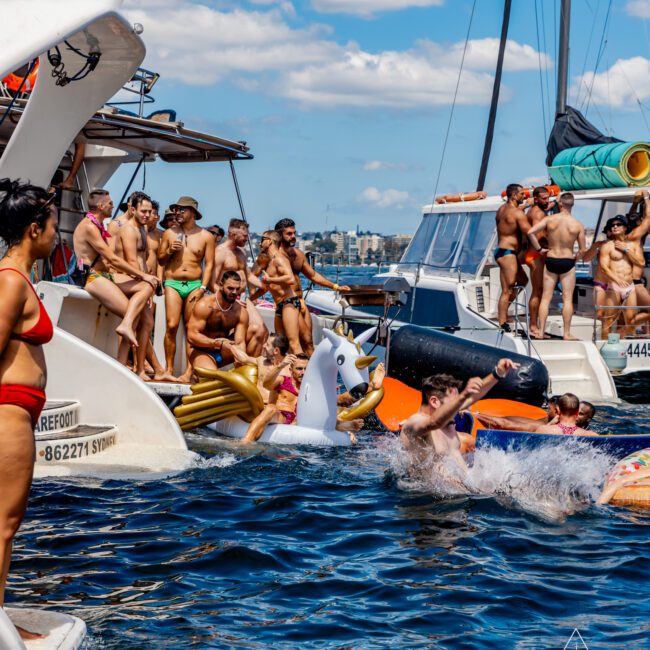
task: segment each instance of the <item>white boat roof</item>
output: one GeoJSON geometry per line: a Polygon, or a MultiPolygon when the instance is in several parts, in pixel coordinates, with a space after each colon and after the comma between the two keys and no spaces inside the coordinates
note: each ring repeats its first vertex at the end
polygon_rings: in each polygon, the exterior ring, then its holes
{"type": "MultiPolygon", "coordinates": [[[[506,200],[499,195],[493,195],[483,199],[463,202],[438,204],[436,203],[424,205],[422,209],[424,214],[439,213],[475,213],[488,211],[492,212],[498,209],[506,200]]],[[[585,190],[575,190],[571,191],[577,201],[582,200],[606,200],[630,202],[637,191],[642,190],[650,190],[650,186],[642,187],[608,188],[585,190]]]]}
{"type": "MultiPolygon", "coordinates": [[[[253,158],[245,141],[234,141],[189,129],[180,121],[167,122],[125,114],[112,107],[106,106],[96,112],[80,131],[74,141],[103,146],[110,146],[140,156],[145,153],[145,160],[152,160],[157,156],[167,162],[210,162],[253,158]]],[[[26,101],[19,101],[12,107],[10,117],[0,128],[0,140],[7,141],[25,109],[26,101]]],[[[0,96],[0,114],[8,107],[10,100],[0,96]]]]}

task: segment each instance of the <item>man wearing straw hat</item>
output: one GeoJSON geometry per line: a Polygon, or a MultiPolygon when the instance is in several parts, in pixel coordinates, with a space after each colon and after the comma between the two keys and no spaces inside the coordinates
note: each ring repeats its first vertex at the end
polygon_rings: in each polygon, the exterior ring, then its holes
{"type": "MultiPolygon", "coordinates": [[[[194,305],[205,293],[211,284],[214,265],[214,237],[195,223],[203,217],[198,208],[198,203],[193,197],[183,196],[169,208],[176,212],[176,224],[165,231],[161,241],[158,256],[159,263],[164,266],[164,287],[166,318],[166,331],[164,343],[167,373],[173,374],[176,349],[176,338],[181,316],[187,324],[194,305]]],[[[184,373],[179,378],[180,382],[189,383],[193,371],[188,360],[184,373]]]]}

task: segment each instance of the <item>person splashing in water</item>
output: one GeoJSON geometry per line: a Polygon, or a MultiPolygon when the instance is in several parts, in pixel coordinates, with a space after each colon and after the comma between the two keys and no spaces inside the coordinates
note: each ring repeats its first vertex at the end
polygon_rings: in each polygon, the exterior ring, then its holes
{"type": "Polygon", "coordinates": [[[409,455],[411,464],[416,466],[426,462],[433,456],[437,459],[450,459],[464,475],[468,469],[461,452],[461,439],[457,431],[454,418],[458,412],[484,397],[497,382],[505,377],[512,370],[518,368],[518,364],[504,357],[496,365],[492,372],[484,378],[474,377],[468,380],[463,389],[461,381],[447,374],[437,374],[424,379],[422,386],[422,402],[418,411],[403,422],[400,437],[402,444],[409,455]]]}

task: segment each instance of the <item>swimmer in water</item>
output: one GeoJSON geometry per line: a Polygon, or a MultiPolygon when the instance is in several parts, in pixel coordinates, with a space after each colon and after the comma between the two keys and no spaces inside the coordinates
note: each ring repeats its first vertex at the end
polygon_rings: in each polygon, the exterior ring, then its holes
{"type": "MultiPolygon", "coordinates": [[[[558,402],[562,396],[554,396],[549,398],[548,417],[544,419],[537,420],[519,416],[494,416],[486,413],[482,413],[475,411],[473,413],[484,426],[497,430],[509,430],[535,433],[539,432],[542,427],[549,425],[558,425],[559,419],[558,402]]],[[[580,400],[578,413],[575,422],[576,425],[583,430],[587,430],[595,414],[596,408],[589,402],[580,400]]],[[[588,435],[596,435],[592,432],[588,432],[588,435]]],[[[559,433],[559,431],[553,431],[553,433],[559,433]]]]}
{"type": "Polygon", "coordinates": [[[456,429],[454,417],[457,413],[484,397],[492,387],[512,370],[518,368],[518,364],[507,358],[499,360],[491,373],[482,379],[478,377],[472,377],[461,391],[462,381],[447,374],[436,374],[423,380],[422,389],[422,402],[418,411],[403,422],[399,439],[410,456],[412,464],[418,465],[430,458],[432,452],[438,458],[451,458],[463,473],[467,473],[467,465],[461,453],[461,438],[456,429]]]}

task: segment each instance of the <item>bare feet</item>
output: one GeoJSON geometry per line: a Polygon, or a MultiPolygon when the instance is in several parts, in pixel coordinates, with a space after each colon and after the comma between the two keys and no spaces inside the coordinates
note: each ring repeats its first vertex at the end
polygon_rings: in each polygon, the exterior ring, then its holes
{"type": "Polygon", "coordinates": [[[46,635],[30,632],[18,626],[15,626],[18,633],[22,640],[31,640],[44,639],[46,635]]]}
{"type": "Polygon", "coordinates": [[[579,339],[569,334],[563,336],[563,340],[570,341],[578,341],[579,339]]]}
{"type": "Polygon", "coordinates": [[[177,382],[187,384],[191,383],[192,377],[192,372],[185,372],[185,373],[177,378],[177,382]]]}
{"type": "Polygon", "coordinates": [[[118,335],[126,339],[132,345],[137,348],[138,347],[138,343],[133,329],[128,327],[122,322],[115,330],[118,335]]]}
{"type": "Polygon", "coordinates": [[[157,382],[167,382],[178,383],[179,379],[172,374],[163,370],[155,372],[152,378],[152,381],[157,382]]]}

